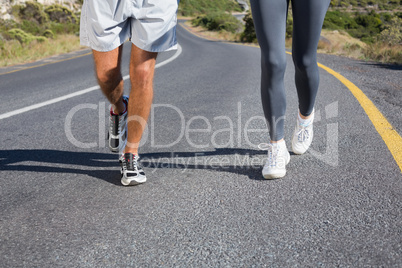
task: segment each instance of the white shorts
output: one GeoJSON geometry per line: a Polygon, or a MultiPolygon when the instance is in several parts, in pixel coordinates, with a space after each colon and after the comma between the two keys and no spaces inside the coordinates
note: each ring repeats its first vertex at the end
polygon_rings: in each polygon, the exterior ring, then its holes
{"type": "Polygon", "coordinates": [[[126,40],[130,39],[132,43],[142,50],[153,52],[160,52],[170,50],[177,48],[176,31],[178,0],[84,0],[81,13],[80,36],[80,40],[82,45],[90,47],[95,50],[104,52],[113,50],[123,44],[126,40]]]}

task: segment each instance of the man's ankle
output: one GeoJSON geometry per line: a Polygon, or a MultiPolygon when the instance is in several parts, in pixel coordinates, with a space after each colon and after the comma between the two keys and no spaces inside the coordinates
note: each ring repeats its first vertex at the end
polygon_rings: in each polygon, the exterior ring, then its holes
{"type": "Polygon", "coordinates": [[[134,155],[137,155],[138,157],[138,150],[127,150],[127,148],[124,152],[124,154],[131,153],[134,155]]]}
{"type": "Polygon", "coordinates": [[[123,98],[121,98],[121,99],[118,103],[114,104],[112,104],[112,110],[113,114],[118,115],[120,115],[124,113],[127,109],[125,102],[124,103],[123,98]]]}

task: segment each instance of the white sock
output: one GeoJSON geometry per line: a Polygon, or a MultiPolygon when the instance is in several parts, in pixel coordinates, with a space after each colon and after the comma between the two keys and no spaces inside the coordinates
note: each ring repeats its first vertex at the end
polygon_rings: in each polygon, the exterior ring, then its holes
{"type": "Polygon", "coordinates": [[[300,125],[305,127],[310,125],[314,120],[314,109],[313,112],[312,111],[311,116],[307,119],[305,119],[301,118],[300,113],[298,113],[298,121],[299,125],[300,125]]]}
{"type": "Polygon", "coordinates": [[[285,140],[283,140],[278,142],[272,143],[272,142],[270,143],[274,146],[281,147],[286,146],[285,140]]]}

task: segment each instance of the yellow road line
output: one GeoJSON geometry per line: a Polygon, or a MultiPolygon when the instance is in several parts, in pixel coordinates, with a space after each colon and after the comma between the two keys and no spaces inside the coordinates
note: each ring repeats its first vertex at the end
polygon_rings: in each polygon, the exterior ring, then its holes
{"type": "Polygon", "coordinates": [[[366,113],[376,129],[384,141],[395,160],[402,173],[402,137],[398,133],[387,120],[384,115],[380,112],[371,100],[355,85],[350,81],[340,74],[336,72],[328,67],[318,63],[318,66],[334,76],[340,81],[348,88],[358,101],[366,113]]]}
{"type": "Polygon", "coordinates": [[[0,76],[3,75],[13,73],[20,71],[31,69],[38,67],[44,66],[48,65],[65,61],[74,59],[85,56],[92,54],[92,52],[91,52],[76,56],[69,58],[63,59],[55,61],[53,61],[41,64],[32,66],[19,69],[18,69],[4,73],[1,73],[0,76]]]}
{"type": "MultiPolygon", "coordinates": [[[[318,66],[334,76],[336,78],[348,88],[358,101],[366,113],[376,129],[384,141],[395,160],[402,173],[402,137],[398,133],[392,126],[381,112],[377,108],[371,100],[355,85],[350,81],[340,74],[326,66],[319,63],[318,62],[318,66]]],[[[91,54],[91,52],[71,58],[26,68],[12,71],[4,74],[6,74],[37,67],[59,62],[84,56],[91,54]]],[[[190,33],[199,37],[205,39],[212,41],[219,41],[219,40],[207,38],[194,32],[189,30],[186,26],[182,24],[183,28],[190,33]]],[[[286,52],[287,54],[291,54],[290,52],[286,52]]],[[[231,44],[233,44],[229,42],[225,42],[231,44]]],[[[240,43],[232,43],[234,44],[238,44],[240,43]]]]}
{"type": "MultiPolygon", "coordinates": [[[[360,89],[350,81],[340,74],[336,72],[328,67],[322,64],[318,63],[318,66],[334,76],[336,78],[349,89],[354,96],[360,104],[378,132],[388,148],[400,169],[402,174],[402,137],[398,133],[392,126],[388,121],[385,116],[381,113],[370,99],[365,95],[361,89],[360,89]]],[[[204,37],[192,31],[186,26],[182,24],[187,31],[199,37],[212,41],[216,41],[216,40],[204,37]]],[[[232,43],[223,41],[221,42],[226,43],[232,44],[232,43]]],[[[285,52],[290,55],[293,53],[285,52]]],[[[241,43],[233,43],[236,44],[241,45],[241,43]]]]}

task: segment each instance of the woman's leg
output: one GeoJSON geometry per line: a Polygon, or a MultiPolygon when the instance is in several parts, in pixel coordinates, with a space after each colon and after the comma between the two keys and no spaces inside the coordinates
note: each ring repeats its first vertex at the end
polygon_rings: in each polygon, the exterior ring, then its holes
{"type": "Polygon", "coordinates": [[[284,76],[286,65],[285,43],[286,21],[288,5],[288,0],[251,0],[251,5],[255,28],[261,51],[261,65],[262,69],[261,78],[261,95],[263,108],[265,117],[268,123],[270,136],[271,141],[278,141],[284,138],[284,122],[286,107],[286,101],[284,85],[284,76]]]}
{"type": "Polygon", "coordinates": [[[319,84],[319,74],[316,57],[317,55],[317,48],[324,19],[331,0],[306,0],[302,1],[298,0],[292,0],[293,22],[293,37],[292,54],[295,67],[295,79],[299,102],[299,110],[302,116],[309,116],[313,111],[314,106],[319,84]]]}

